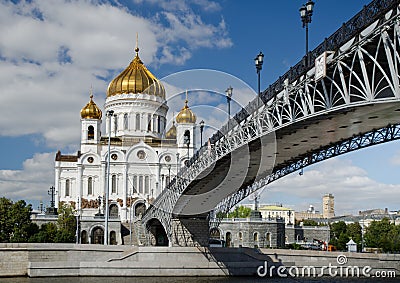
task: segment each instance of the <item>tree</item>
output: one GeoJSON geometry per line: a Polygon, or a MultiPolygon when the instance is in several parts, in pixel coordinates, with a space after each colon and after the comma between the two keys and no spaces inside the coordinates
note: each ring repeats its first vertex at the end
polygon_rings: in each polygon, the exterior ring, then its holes
{"type": "Polygon", "coordinates": [[[251,212],[251,208],[246,207],[242,206],[236,206],[233,212],[228,213],[228,218],[245,218],[249,217],[251,212]]]}
{"type": "Polygon", "coordinates": [[[57,225],[54,223],[51,222],[43,224],[42,225],[40,229],[37,233],[30,237],[29,242],[40,243],[54,243],[58,232],[57,225]]]}
{"type": "Polygon", "coordinates": [[[71,243],[75,242],[76,230],[76,220],[74,215],[74,211],[72,207],[66,204],[65,204],[60,207],[59,206],[58,213],[59,213],[57,223],[58,229],[57,234],[55,240],[56,242],[65,243],[71,242],[71,243]]]}
{"type": "Polygon", "coordinates": [[[380,221],[372,221],[369,227],[367,227],[365,235],[365,243],[367,247],[377,248],[381,248],[385,252],[390,252],[400,251],[400,229],[393,224],[391,224],[389,218],[384,218],[380,221]]]}
{"type": "Polygon", "coordinates": [[[303,226],[318,226],[318,223],[314,220],[309,219],[305,219],[304,221],[303,219],[303,226]]]}
{"type": "Polygon", "coordinates": [[[347,225],[347,229],[346,230],[348,237],[352,239],[355,243],[357,243],[358,250],[361,250],[362,231],[362,229],[361,225],[357,222],[356,223],[352,223],[347,225]]]}
{"type": "Polygon", "coordinates": [[[24,200],[20,200],[14,203],[10,199],[4,198],[0,198],[0,242],[28,242],[29,238],[37,231],[36,227],[32,225],[31,218],[30,219],[32,210],[31,205],[27,205],[24,200]]]}

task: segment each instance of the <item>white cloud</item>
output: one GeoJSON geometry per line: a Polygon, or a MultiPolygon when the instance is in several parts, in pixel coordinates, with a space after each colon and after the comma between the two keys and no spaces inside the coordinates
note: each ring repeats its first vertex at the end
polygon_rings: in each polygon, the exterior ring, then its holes
{"type": "MultiPolygon", "coordinates": [[[[188,3],[184,2],[183,10],[178,9],[181,1],[173,1],[174,5],[161,6],[156,16],[146,17],[132,12],[122,5],[112,5],[104,1],[59,1],[22,1],[17,4],[10,2],[0,2],[0,38],[5,39],[0,41],[0,83],[2,87],[0,98],[0,110],[3,116],[9,119],[0,119],[0,136],[15,136],[37,133],[43,135],[48,145],[60,148],[76,146],[79,139],[79,111],[88,101],[89,89],[92,84],[95,92],[95,102],[101,107],[104,102],[105,92],[109,80],[127,66],[132,58],[136,32],[139,32],[140,56],[147,65],[172,64],[183,65],[192,55],[193,50],[200,47],[211,48],[222,48],[230,46],[225,25],[221,21],[215,24],[205,23],[201,17],[195,14],[188,3]],[[173,6],[179,10],[179,17],[165,8],[173,6]]],[[[215,10],[218,5],[208,1],[200,1],[195,5],[202,5],[205,10],[215,10]]]]}
{"type": "Polygon", "coordinates": [[[360,210],[375,208],[380,208],[399,209],[400,189],[400,185],[380,183],[368,177],[366,171],[352,164],[350,160],[339,158],[335,158],[323,162],[317,165],[304,169],[304,173],[301,177],[297,172],[287,176],[267,186],[262,195],[262,201],[266,203],[277,202],[290,205],[295,205],[297,211],[308,209],[309,204],[313,204],[317,209],[322,210],[322,198],[325,193],[333,193],[335,197],[335,205],[336,215],[356,213],[360,210]]]}
{"type": "Polygon", "coordinates": [[[54,184],[54,161],[55,153],[42,153],[40,154],[36,154],[30,159],[24,161],[22,170],[0,170],[0,195],[16,200],[22,199],[29,200],[43,200],[44,192],[46,192],[50,186],[54,184]]]}

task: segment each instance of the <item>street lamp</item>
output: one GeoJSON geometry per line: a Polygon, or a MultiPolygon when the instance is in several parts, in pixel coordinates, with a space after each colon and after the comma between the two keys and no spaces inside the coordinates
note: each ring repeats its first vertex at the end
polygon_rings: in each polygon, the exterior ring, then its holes
{"type": "Polygon", "coordinates": [[[226,92],[227,101],[228,105],[228,115],[230,119],[230,104],[233,91],[233,88],[230,86],[226,89],[225,93],[226,92]]]}
{"type": "Polygon", "coordinates": [[[262,69],[264,55],[260,50],[260,53],[256,56],[254,60],[255,60],[255,64],[258,77],[258,94],[257,105],[257,109],[259,108],[259,104],[260,94],[261,93],[260,88],[260,73],[262,69]]]}
{"type": "Polygon", "coordinates": [[[113,116],[114,112],[113,110],[109,110],[106,114],[109,120],[109,125],[108,146],[107,165],[107,169],[106,180],[107,180],[106,184],[105,199],[105,204],[104,202],[105,208],[105,226],[104,245],[108,245],[108,230],[109,210],[108,204],[109,200],[109,195],[110,177],[109,179],[110,173],[110,154],[111,134],[111,117],[113,116]]]}
{"type": "Polygon", "coordinates": [[[178,177],[179,169],[179,160],[180,154],[178,153],[176,153],[177,163],[176,162],[177,171],[177,175],[178,177]]]}
{"type": "Polygon", "coordinates": [[[315,3],[311,0],[309,0],[306,4],[302,4],[304,5],[299,9],[302,22],[303,26],[303,29],[305,26],[306,30],[306,66],[309,66],[308,46],[308,24],[311,23],[312,16],[313,12],[313,8],[315,3]]]}
{"type": "Polygon", "coordinates": [[[205,124],[204,120],[201,120],[200,125],[200,140],[201,138],[200,148],[201,150],[203,143],[203,136],[204,124],[205,124]]]}

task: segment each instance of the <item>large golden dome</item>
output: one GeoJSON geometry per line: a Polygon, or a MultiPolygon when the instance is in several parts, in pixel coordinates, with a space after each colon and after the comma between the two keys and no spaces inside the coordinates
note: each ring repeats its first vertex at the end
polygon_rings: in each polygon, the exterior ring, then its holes
{"type": "Polygon", "coordinates": [[[177,116],[176,118],[176,122],[179,123],[195,123],[196,121],[196,116],[191,110],[188,106],[188,101],[186,98],[185,103],[185,105],[181,110],[177,116]]]}
{"type": "Polygon", "coordinates": [[[99,108],[93,101],[93,95],[90,95],[90,101],[85,105],[87,106],[83,107],[80,113],[82,119],[98,119],[100,120],[102,116],[102,112],[99,108]]]}
{"type": "Polygon", "coordinates": [[[161,97],[161,98],[165,99],[165,90],[163,85],[156,78],[146,67],[141,60],[138,55],[139,48],[135,47],[136,55],[128,67],[115,78],[111,81],[108,87],[107,93],[107,97],[109,97],[120,94],[135,93],[144,93],[161,97]]]}

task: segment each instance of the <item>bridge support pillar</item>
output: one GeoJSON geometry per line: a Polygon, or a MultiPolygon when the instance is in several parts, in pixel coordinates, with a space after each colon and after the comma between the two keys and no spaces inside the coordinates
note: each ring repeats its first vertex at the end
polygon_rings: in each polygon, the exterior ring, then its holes
{"type": "Polygon", "coordinates": [[[172,246],[208,246],[209,236],[209,221],[208,217],[185,217],[173,218],[171,222],[172,226],[172,234],[171,236],[172,246]]]}

